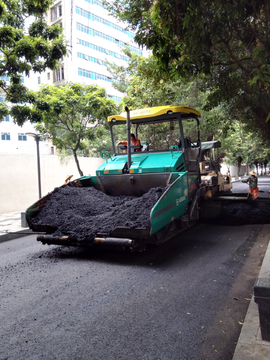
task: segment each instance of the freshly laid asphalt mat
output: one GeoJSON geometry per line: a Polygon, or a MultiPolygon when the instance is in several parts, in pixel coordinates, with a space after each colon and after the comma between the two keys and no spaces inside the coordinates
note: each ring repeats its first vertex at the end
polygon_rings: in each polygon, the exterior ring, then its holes
{"type": "Polygon", "coordinates": [[[259,199],[253,200],[244,202],[246,203],[229,201],[223,205],[220,215],[216,222],[222,224],[235,225],[258,224],[266,224],[270,223],[270,204],[262,203],[259,199]]]}

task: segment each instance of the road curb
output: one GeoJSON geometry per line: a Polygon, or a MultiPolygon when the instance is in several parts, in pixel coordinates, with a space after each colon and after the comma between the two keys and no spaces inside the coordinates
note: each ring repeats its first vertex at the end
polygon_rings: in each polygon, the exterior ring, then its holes
{"type": "Polygon", "coordinates": [[[32,230],[31,230],[28,228],[23,230],[12,232],[8,232],[4,234],[0,235],[0,243],[18,238],[29,235],[33,234],[32,230]]]}
{"type": "MultiPolygon", "coordinates": [[[[258,305],[255,302],[254,294],[253,294],[245,317],[243,326],[238,339],[233,358],[232,360],[268,360],[270,351],[270,342],[262,340],[260,325],[258,305]]],[[[257,278],[265,278],[269,279],[270,273],[270,242],[268,242],[267,248],[262,262],[260,271],[257,278]]]]}

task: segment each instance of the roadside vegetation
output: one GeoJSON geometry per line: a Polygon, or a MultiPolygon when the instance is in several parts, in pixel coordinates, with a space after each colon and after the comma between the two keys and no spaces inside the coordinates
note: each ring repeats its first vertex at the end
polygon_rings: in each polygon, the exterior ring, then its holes
{"type": "MultiPolygon", "coordinates": [[[[182,105],[189,105],[199,109],[206,118],[206,132],[210,131],[224,143],[224,148],[228,161],[237,162],[236,158],[241,156],[244,162],[261,162],[269,158],[270,126],[270,95],[269,91],[270,79],[269,73],[270,63],[270,8],[268,0],[256,1],[241,0],[236,2],[226,1],[193,1],[149,0],[143,1],[139,0],[105,1],[107,7],[112,11],[114,16],[129,23],[129,27],[137,30],[136,40],[141,46],[145,46],[152,51],[155,65],[147,70],[144,75],[153,73],[153,79],[164,80],[162,98],[167,100],[166,91],[169,84],[167,80],[175,81],[174,90],[178,89],[182,94],[195,82],[196,86],[195,97],[190,98],[191,91],[182,105]],[[251,154],[247,155],[244,149],[248,149],[251,154]],[[178,87],[179,81],[183,86],[178,87]]],[[[143,91],[139,81],[133,80],[127,92],[136,107],[135,94],[149,95],[146,101],[149,105],[151,98],[151,89],[147,86],[147,91],[143,91]]],[[[143,72],[138,72],[142,80],[143,72]]],[[[140,70],[146,69],[141,65],[140,70]]]]}
{"type": "Polygon", "coordinates": [[[48,69],[56,69],[60,59],[64,56],[68,54],[68,46],[62,34],[62,28],[58,25],[48,26],[44,17],[53,1],[51,0],[30,0],[24,1],[8,0],[0,2],[0,93],[5,99],[0,105],[0,121],[9,114],[13,117],[14,122],[21,126],[26,121],[36,122],[40,119],[35,112],[32,112],[32,105],[35,101],[34,95],[24,84],[23,78],[29,75],[31,70],[38,74],[48,69]]]}
{"type": "MultiPolygon", "coordinates": [[[[113,86],[123,93],[122,112],[126,104],[131,109],[165,105],[172,105],[190,106],[201,112],[201,124],[200,129],[202,141],[220,140],[221,144],[221,148],[216,150],[216,157],[219,162],[223,161],[230,165],[240,165],[244,163],[250,166],[267,164],[270,154],[269,145],[270,139],[256,126],[251,126],[241,114],[241,111],[232,110],[231,102],[221,102],[215,105],[209,106],[209,98],[211,95],[211,90],[206,88],[206,84],[211,77],[203,74],[194,76],[180,78],[173,80],[169,73],[164,73],[159,69],[158,62],[154,56],[150,55],[146,58],[133,53],[131,54],[128,49],[125,49],[125,53],[129,60],[127,68],[119,67],[112,63],[108,63],[108,67],[113,77],[118,80],[113,86]]],[[[188,132],[193,132],[191,127],[188,132]]]]}
{"type": "Polygon", "coordinates": [[[268,0],[257,1],[241,0],[234,2],[228,0],[214,1],[205,0],[201,1],[142,0],[103,1],[114,17],[129,23],[128,27],[138,30],[135,39],[139,45],[147,47],[152,52],[147,58],[131,53],[128,47],[123,50],[129,59],[127,66],[121,68],[107,61],[108,70],[117,81],[113,84],[123,95],[122,103],[117,104],[107,98],[105,90],[97,86],[86,86],[78,84],[67,84],[61,87],[43,87],[36,93],[28,90],[23,83],[23,76],[28,76],[31,70],[40,73],[47,68],[56,69],[61,58],[68,55],[68,47],[59,25],[49,26],[43,18],[53,1],[49,0],[36,1],[32,0],[19,2],[10,0],[0,3],[0,19],[2,24],[0,28],[0,89],[6,100],[0,104],[0,120],[9,113],[17,124],[21,125],[26,121],[37,123],[37,131],[50,137],[62,156],[73,155],[79,171],[83,175],[77,156],[99,156],[102,151],[112,151],[110,136],[106,120],[108,115],[124,111],[125,105],[132,109],[164,105],[190,106],[201,112],[201,131],[202,141],[219,140],[223,146],[216,153],[217,160],[240,166],[242,162],[250,165],[267,164],[270,154],[270,49],[270,8],[268,0]],[[28,22],[30,16],[34,17],[34,21],[28,22]]]}
{"type": "Polygon", "coordinates": [[[76,83],[70,83],[65,86],[58,87],[54,86],[44,86],[35,94],[36,98],[32,111],[41,119],[36,128],[40,133],[51,138],[53,145],[55,145],[62,155],[71,153],[74,158],[80,176],[83,176],[83,172],[80,166],[78,156],[78,151],[87,151],[88,145],[96,139],[102,142],[103,136],[108,128],[106,120],[108,116],[117,111],[117,107],[114,101],[108,98],[104,89],[94,85],[84,85],[76,83]]]}

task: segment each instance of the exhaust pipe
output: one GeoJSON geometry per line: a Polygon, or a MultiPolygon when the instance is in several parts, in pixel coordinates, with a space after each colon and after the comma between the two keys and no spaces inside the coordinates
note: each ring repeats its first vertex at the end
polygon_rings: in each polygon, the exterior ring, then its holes
{"type": "Polygon", "coordinates": [[[41,241],[43,244],[54,245],[70,245],[69,243],[70,241],[68,236],[55,237],[51,235],[41,235],[37,236],[37,241],[41,241]]]}
{"type": "Polygon", "coordinates": [[[130,141],[130,112],[127,106],[126,105],[125,109],[127,113],[127,148],[128,164],[128,172],[131,166],[131,151],[130,144],[131,146],[130,141]]]}
{"type": "Polygon", "coordinates": [[[145,242],[141,239],[120,238],[112,237],[96,237],[94,240],[93,244],[98,248],[99,247],[103,248],[120,250],[125,251],[136,252],[140,252],[145,250],[145,242]]]}
{"type": "Polygon", "coordinates": [[[115,248],[128,249],[132,250],[134,246],[134,240],[128,238],[124,238],[104,237],[96,237],[94,240],[94,244],[97,245],[99,246],[97,247],[115,248]]]}
{"type": "Polygon", "coordinates": [[[79,246],[86,247],[93,246],[97,248],[113,249],[125,251],[126,250],[131,252],[135,251],[139,252],[145,250],[145,245],[142,239],[119,238],[113,237],[108,237],[104,234],[96,237],[93,241],[80,241],[72,240],[67,236],[55,237],[51,235],[41,235],[37,236],[37,241],[41,241],[45,246],[45,244],[52,245],[79,246]]]}

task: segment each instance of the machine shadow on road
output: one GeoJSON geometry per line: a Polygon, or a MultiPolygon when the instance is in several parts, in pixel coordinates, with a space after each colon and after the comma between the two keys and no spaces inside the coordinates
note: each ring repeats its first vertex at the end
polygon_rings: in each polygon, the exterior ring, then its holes
{"type": "Polygon", "coordinates": [[[228,227],[222,225],[206,224],[200,222],[192,227],[176,236],[167,242],[160,245],[148,246],[144,252],[136,252],[132,253],[113,250],[67,247],[53,246],[41,251],[34,256],[54,260],[63,260],[67,259],[75,261],[91,261],[131,266],[147,266],[151,263],[161,267],[173,262],[180,257],[182,262],[185,261],[185,257],[192,258],[200,258],[209,251],[214,252],[216,248],[220,247],[223,240],[218,236],[225,233],[224,228],[228,229],[228,227]]]}

